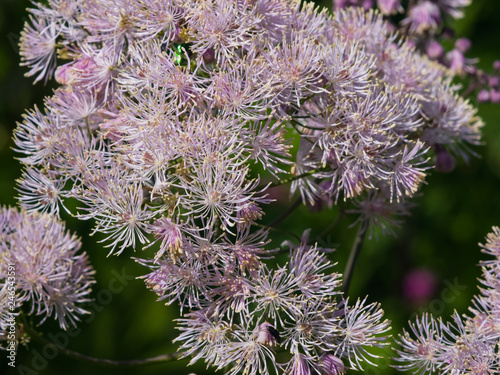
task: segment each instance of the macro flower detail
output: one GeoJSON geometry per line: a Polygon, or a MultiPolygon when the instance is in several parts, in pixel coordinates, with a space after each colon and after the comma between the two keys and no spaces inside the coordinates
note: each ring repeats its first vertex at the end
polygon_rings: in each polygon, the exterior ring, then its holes
{"type": "MultiPolygon", "coordinates": [[[[390,31],[390,27],[379,14],[355,8],[341,9],[332,16],[306,4],[302,10],[283,0],[272,0],[272,8],[262,2],[214,1],[204,4],[177,0],[161,2],[142,7],[122,0],[124,12],[120,13],[108,2],[76,3],[66,14],[58,13],[48,5],[33,9],[32,26],[27,26],[20,44],[25,57],[25,63],[47,80],[55,70],[55,79],[62,85],[45,103],[45,111],[31,110],[16,130],[15,143],[26,169],[18,184],[24,208],[58,214],[66,199],[73,198],[83,203],[78,217],[96,220],[95,230],[106,232],[108,245],[116,255],[137,244],[149,245],[149,234],[158,238],[156,222],[165,213],[174,222],[195,220],[190,228],[220,225],[224,231],[235,234],[235,228],[250,227],[263,217],[262,205],[269,203],[260,174],[256,175],[250,161],[256,161],[277,181],[290,172],[298,178],[291,184],[291,192],[299,191],[304,202],[313,207],[318,201],[334,204],[340,199],[363,198],[367,192],[379,191],[380,200],[404,202],[415,194],[425,179],[429,150],[438,145],[466,159],[466,144],[478,144],[482,124],[471,105],[456,95],[444,67],[425,58],[390,31]],[[41,23],[53,42],[50,51],[32,43],[41,23]],[[55,53],[67,60],[57,68],[51,54],[55,53]],[[149,21],[152,9],[158,9],[160,18],[149,21]],[[215,54],[212,62],[204,57],[211,50],[215,54]]],[[[443,9],[451,9],[455,4],[443,3],[443,9]]],[[[385,4],[389,8],[397,7],[397,3],[385,4]]]]}
{"type": "MultiPolygon", "coordinates": [[[[145,277],[147,285],[159,295],[160,301],[168,297],[167,304],[177,300],[194,311],[178,321],[181,334],[176,338],[193,358],[192,362],[202,358],[208,363],[220,369],[230,363],[236,363],[229,373],[275,373],[280,374],[284,371],[325,371],[330,374],[342,374],[345,370],[342,358],[355,369],[363,369],[362,363],[374,356],[369,348],[387,345],[386,336],[390,322],[383,319],[383,311],[375,304],[366,304],[366,300],[357,302],[353,307],[341,297],[338,280],[340,275],[331,272],[327,277],[323,272],[332,266],[324,254],[304,244],[298,246],[290,244],[292,260],[299,248],[301,254],[284,266],[272,271],[264,265],[257,272],[245,274],[238,267],[232,272],[239,275],[231,281],[228,274],[221,280],[215,271],[205,265],[205,271],[200,271],[190,287],[197,287],[200,298],[196,299],[192,289],[181,289],[179,284],[187,282],[188,278],[174,280],[172,269],[163,269],[148,262],[139,261],[154,271],[145,277]],[[275,356],[278,346],[292,356],[289,362],[277,362],[275,356]],[[246,307],[242,308],[227,302],[228,297],[235,301],[241,298],[246,307]],[[304,280],[310,280],[311,290],[304,284],[304,280]],[[173,281],[170,285],[166,285],[167,280],[173,281]]],[[[212,248],[223,246],[214,244],[212,248]]],[[[178,267],[189,264],[185,262],[178,267]]],[[[164,257],[165,262],[171,261],[164,257]]]]}
{"type": "MultiPolygon", "coordinates": [[[[105,0],[71,1],[50,0],[32,8],[20,41],[21,62],[35,82],[53,79],[59,86],[40,108],[29,109],[15,131],[14,142],[23,170],[17,186],[22,213],[4,210],[13,223],[36,228],[27,236],[42,245],[35,260],[34,247],[16,237],[17,228],[0,232],[4,246],[29,246],[16,260],[25,278],[19,292],[20,302],[31,302],[31,312],[44,317],[55,316],[62,328],[74,324],[85,311],[80,305],[88,299],[93,272],[85,255],[75,254],[81,245],[76,238],[63,234],[64,228],[57,218],[67,214],[93,222],[92,235],[99,234],[110,255],[128,256],[131,250],[143,251],[133,259],[144,268],[143,282],[165,305],[178,305],[177,338],[183,356],[233,375],[244,374],[340,375],[348,370],[361,371],[377,357],[375,348],[387,346],[390,326],[379,304],[348,297],[349,271],[344,278],[336,270],[330,245],[320,248],[307,229],[300,238],[277,225],[302,203],[316,212],[335,205],[341,215],[353,216],[352,225],[359,225],[359,244],[365,233],[394,233],[398,215],[406,215],[430,170],[451,171],[457,157],[468,161],[471,145],[480,145],[482,122],[471,102],[460,96],[453,75],[470,73],[474,62],[465,58],[470,42],[459,38],[453,51],[445,52],[434,37],[448,15],[458,19],[469,0],[411,1],[411,9],[401,17],[401,35],[390,22],[392,15],[403,12],[401,0],[336,0],[333,14],[310,3],[292,0],[105,0]],[[271,190],[279,185],[297,199],[282,215],[266,220],[282,197],[271,190]],[[270,237],[273,230],[288,236],[278,250],[270,237]],[[54,234],[43,238],[41,225],[54,234]]],[[[437,354],[450,342],[434,338],[437,331],[451,334],[446,325],[425,316],[413,329],[426,337],[416,342],[404,335],[409,353],[417,353],[418,368],[431,371],[439,367],[437,354]]],[[[488,99],[494,101],[499,82],[490,76],[488,99]]],[[[446,370],[459,359],[456,348],[448,353],[446,370]]],[[[467,337],[471,352],[485,344],[467,337]]],[[[5,291],[0,287],[0,308],[4,305],[5,291]]]]}
{"type": "Polygon", "coordinates": [[[499,334],[498,325],[498,312],[500,249],[500,231],[499,227],[493,227],[493,231],[488,235],[486,243],[481,245],[483,252],[494,258],[481,262],[482,270],[481,285],[479,294],[475,295],[469,308],[470,314],[461,315],[455,311],[450,322],[444,322],[441,317],[425,314],[410,323],[410,330],[405,330],[399,337],[399,345],[397,361],[401,362],[399,369],[425,374],[440,373],[459,373],[490,374],[497,373],[500,367],[498,355],[499,334]]]}
{"type": "MultiPolygon", "coordinates": [[[[81,246],[80,240],[75,236],[69,233],[61,222],[44,214],[35,213],[30,214],[25,211],[19,211],[9,208],[1,208],[0,213],[0,221],[2,228],[0,235],[0,263],[3,267],[0,271],[0,289],[4,291],[7,280],[7,264],[13,264],[15,269],[16,287],[16,300],[18,305],[31,313],[42,317],[41,324],[49,317],[55,318],[63,329],[76,325],[82,315],[87,313],[84,307],[85,303],[90,301],[91,286],[94,282],[94,272],[85,253],[78,254],[81,246]]],[[[5,329],[3,319],[0,323],[1,330],[5,329]]],[[[2,318],[5,311],[2,309],[2,318]]]]}

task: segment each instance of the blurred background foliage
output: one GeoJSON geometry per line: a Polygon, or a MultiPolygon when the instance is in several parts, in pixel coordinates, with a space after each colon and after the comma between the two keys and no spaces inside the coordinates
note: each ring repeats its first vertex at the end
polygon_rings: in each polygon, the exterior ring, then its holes
{"type": "MultiPolygon", "coordinates": [[[[465,313],[472,297],[477,291],[477,278],[480,274],[479,261],[485,258],[478,245],[494,225],[500,225],[500,105],[479,103],[472,99],[484,121],[484,145],[473,149],[481,156],[472,159],[468,165],[461,161],[450,174],[430,173],[419,197],[414,199],[415,207],[397,231],[397,235],[366,241],[356,267],[349,295],[352,300],[367,295],[370,301],[380,301],[392,323],[394,334],[400,332],[411,316],[426,311],[433,312],[447,320],[455,308],[460,313],[465,313]],[[408,283],[422,285],[427,292],[418,297],[408,289],[408,283]]],[[[106,257],[107,252],[98,242],[99,236],[89,237],[92,223],[78,221],[66,216],[67,226],[82,237],[83,247],[89,254],[96,271],[97,283],[94,288],[96,298],[114,277],[113,271],[131,276],[125,289],[118,293],[101,293],[92,310],[99,310],[93,318],[79,324],[80,333],[69,340],[68,348],[91,356],[113,359],[138,359],[175,351],[177,347],[170,342],[175,333],[173,320],[178,316],[176,307],[167,307],[155,300],[155,295],[146,289],[142,281],[134,278],[146,272],[129,257],[144,255],[130,251],[118,257],[106,257]]],[[[12,131],[24,112],[35,105],[43,106],[43,97],[51,94],[53,86],[32,85],[33,79],[22,77],[27,70],[18,66],[19,62],[17,42],[27,15],[25,9],[31,4],[26,0],[0,0],[0,205],[16,205],[15,179],[20,177],[20,167],[13,152],[12,131]]],[[[206,373],[204,364],[187,367],[187,360],[138,368],[105,368],[68,358],[61,354],[46,363],[37,361],[35,354],[43,352],[43,346],[34,341],[26,348],[20,348],[16,365],[26,365],[25,373],[7,368],[4,352],[0,352],[0,373],[19,374],[167,374],[206,373]]],[[[500,3],[489,0],[475,0],[466,10],[466,17],[454,23],[458,36],[467,36],[473,43],[467,57],[479,57],[478,67],[491,72],[493,60],[500,59],[500,22],[500,3]]],[[[339,214],[336,207],[316,213],[302,207],[282,223],[282,227],[300,236],[305,229],[312,227],[311,238],[324,230],[339,214]]],[[[337,248],[332,258],[338,262],[337,271],[343,271],[356,229],[348,227],[349,219],[319,241],[319,246],[337,248]]],[[[394,374],[386,360],[382,360],[378,369],[368,368],[367,374],[394,374]]],[[[269,211],[265,220],[269,222],[291,203],[282,197],[283,205],[269,211]]],[[[60,332],[58,326],[51,321],[39,328],[44,334],[60,332]]],[[[277,246],[286,238],[279,234],[273,244],[277,246]]],[[[330,2],[321,3],[331,8],[330,2]]]]}

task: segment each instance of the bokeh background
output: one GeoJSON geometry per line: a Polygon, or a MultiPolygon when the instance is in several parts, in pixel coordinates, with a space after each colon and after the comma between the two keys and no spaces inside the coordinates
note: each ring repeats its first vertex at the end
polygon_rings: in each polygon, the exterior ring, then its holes
{"type": "MultiPolygon", "coordinates": [[[[472,297],[477,291],[477,278],[480,274],[479,261],[485,258],[478,245],[494,225],[500,225],[500,104],[479,104],[473,99],[484,122],[484,145],[473,149],[481,156],[472,159],[468,165],[460,161],[452,174],[431,173],[416,200],[412,215],[405,220],[395,237],[380,237],[366,242],[358,262],[349,294],[352,299],[368,297],[369,301],[380,301],[392,323],[394,334],[400,331],[414,314],[429,311],[448,319],[454,309],[465,314],[472,297]]],[[[94,293],[98,303],[91,309],[98,312],[79,326],[80,332],[68,341],[68,348],[94,357],[114,359],[144,358],[175,351],[177,346],[170,342],[175,333],[173,320],[178,317],[175,307],[165,307],[137,278],[145,271],[129,258],[142,255],[131,251],[119,257],[106,257],[107,251],[100,246],[98,236],[88,237],[92,223],[78,221],[66,216],[68,227],[79,234],[97,272],[94,293]],[[117,273],[129,276],[123,291],[115,293],[104,292],[117,273]]],[[[33,85],[33,79],[23,77],[26,69],[20,68],[17,43],[27,14],[25,8],[29,6],[28,0],[0,0],[0,205],[16,205],[15,181],[20,175],[20,167],[13,152],[12,131],[26,109],[43,104],[43,97],[51,94],[53,86],[33,85]]],[[[138,368],[105,368],[68,358],[61,354],[45,362],[36,355],[45,349],[35,341],[26,348],[21,347],[17,356],[17,366],[25,365],[14,370],[7,368],[4,352],[0,352],[0,374],[169,374],[208,373],[203,364],[187,367],[187,360],[138,368]]],[[[479,58],[478,67],[491,72],[493,60],[500,59],[500,3],[490,0],[475,0],[466,10],[466,17],[454,24],[458,35],[469,37],[473,46],[466,56],[479,58]]],[[[304,229],[312,227],[312,236],[316,235],[338,216],[336,207],[317,214],[303,207],[282,223],[282,227],[300,235],[304,229]]],[[[345,223],[323,239],[320,246],[337,248],[333,257],[338,263],[338,272],[343,271],[356,229],[345,223]]],[[[379,369],[367,369],[366,374],[390,374],[395,373],[386,360],[381,360],[379,369]]],[[[45,334],[60,332],[56,324],[49,322],[38,329],[45,334]]],[[[268,212],[267,221],[277,216],[286,206],[286,199],[282,199],[284,206],[268,212]]],[[[277,247],[285,237],[279,235],[273,243],[277,247]]],[[[331,7],[329,2],[322,3],[331,7]]]]}

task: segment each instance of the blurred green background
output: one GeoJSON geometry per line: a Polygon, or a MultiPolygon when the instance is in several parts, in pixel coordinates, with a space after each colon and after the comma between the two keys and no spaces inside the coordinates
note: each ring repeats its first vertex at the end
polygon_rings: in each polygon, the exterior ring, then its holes
{"type": "MultiPolygon", "coordinates": [[[[500,224],[500,105],[478,104],[479,113],[485,122],[484,135],[484,146],[473,148],[482,157],[472,159],[468,166],[461,161],[451,174],[432,173],[427,179],[410,217],[405,220],[396,237],[384,237],[366,242],[358,262],[349,294],[353,299],[367,295],[370,301],[379,301],[392,323],[394,333],[400,332],[414,312],[431,311],[447,319],[455,308],[460,313],[466,313],[468,304],[477,290],[477,278],[480,274],[479,261],[485,258],[477,244],[483,241],[492,226],[500,224]],[[431,297],[418,303],[409,301],[403,294],[403,279],[412,271],[426,269],[436,281],[435,290],[431,297]],[[450,292],[450,283],[460,286],[450,292]]],[[[134,279],[146,271],[129,259],[142,254],[129,252],[119,257],[106,257],[107,253],[97,242],[99,236],[89,237],[91,222],[80,223],[66,216],[68,227],[79,234],[97,272],[97,283],[94,289],[94,296],[101,296],[96,308],[100,310],[93,320],[80,325],[81,332],[69,340],[68,348],[91,356],[114,359],[129,359],[144,358],[174,351],[177,347],[170,342],[175,333],[173,320],[177,317],[176,309],[155,301],[155,295],[145,289],[143,281],[134,279]],[[115,277],[112,270],[131,276],[123,292],[111,293],[99,292],[107,289],[108,283],[115,277]]],[[[44,96],[51,94],[52,86],[32,85],[33,79],[22,77],[27,70],[18,66],[17,41],[27,14],[24,9],[30,4],[27,0],[0,0],[0,205],[16,205],[15,179],[20,176],[20,168],[12,148],[11,132],[24,112],[36,104],[42,106],[44,96]]],[[[171,374],[206,373],[203,364],[187,367],[187,360],[139,368],[125,369],[105,368],[70,359],[61,354],[45,363],[37,358],[36,353],[43,353],[44,347],[34,342],[29,347],[20,349],[17,358],[17,365],[25,365],[24,373],[19,366],[14,372],[5,366],[4,352],[0,352],[0,373],[15,374],[171,374]]],[[[490,72],[493,61],[500,58],[500,22],[500,3],[489,0],[474,0],[473,5],[466,9],[466,18],[456,22],[457,34],[470,38],[473,45],[467,56],[480,58],[478,67],[490,72]]],[[[293,217],[286,220],[282,226],[300,235],[304,229],[313,226],[313,236],[322,231],[337,215],[336,208],[317,214],[300,207],[293,217]]],[[[348,228],[346,224],[338,229],[320,245],[337,247],[334,258],[338,263],[338,272],[343,271],[356,228],[348,228]]],[[[379,368],[364,371],[369,374],[390,374],[395,372],[382,360],[379,368]]],[[[41,333],[58,332],[58,327],[51,322],[40,327],[41,333]]],[[[275,211],[268,214],[267,221],[280,213],[275,211]]],[[[280,237],[274,244],[278,246],[284,238],[280,237]]]]}

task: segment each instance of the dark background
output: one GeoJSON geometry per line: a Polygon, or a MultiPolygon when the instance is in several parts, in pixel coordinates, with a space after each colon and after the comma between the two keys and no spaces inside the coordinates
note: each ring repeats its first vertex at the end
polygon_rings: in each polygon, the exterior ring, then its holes
{"type": "MultiPolygon", "coordinates": [[[[379,301],[392,323],[394,334],[398,333],[415,312],[432,311],[447,320],[455,308],[460,313],[465,313],[472,297],[477,291],[477,278],[480,274],[479,260],[485,259],[478,246],[495,225],[500,225],[500,105],[478,103],[479,113],[486,124],[483,131],[484,146],[474,148],[482,157],[472,159],[468,166],[461,161],[451,174],[431,173],[421,191],[421,196],[415,199],[416,206],[397,233],[397,237],[384,237],[366,242],[357,266],[350,292],[352,300],[367,295],[370,301],[379,301]],[[414,269],[427,269],[433,276],[437,284],[433,296],[418,304],[412,303],[404,296],[402,287],[405,276],[414,269]],[[450,294],[449,283],[461,285],[459,290],[450,294]]],[[[170,342],[175,333],[172,321],[177,317],[176,308],[165,307],[161,302],[155,302],[154,294],[146,290],[142,280],[129,280],[123,292],[112,294],[101,292],[96,307],[101,310],[91,322],[80,324],[81,332],[69,340],[68,348],[91,356],[114,359],[144,358],[174,351],[177,347],[170,342]]],[[[43,105],[43,96],[51,94],[52,86],[32,85],[33,79],[22,77],[27,70],[18,66],[17,41],[27,14],[24,9],[30,4],[25,0],[0,0],[0,205],[16,205],[15,179],[20,176],[20,167],[15,158],[11,136],[12,131],[26,109],[43,105]]],[[[44,346],[34,342],[26,348],[20,348],[17,358],[17,366],[25,365],[24,373],[19,366],[16,371],[9,370],[8,374],[165,374],[205,373],[203,364],[186,368],[187,360],[141,368],[123,369],[105,368],[71,359],[61,354],[46,362],[37,360],[37,353],[43,353],[44,346]]],[[[474,0],[473,5],[466,9],[466,18],[456,22],[455,26],[459,36],[467,36],[472,42],[472,48],[466,56],[479,58],[478,67],[490,72],[493,61],[500,58],[499,42],[500,38],[500,5],[490,0],[474,0]]],[[[98,236],[88,237],[92,223],[80,223],[71,218],[66,218],[68,227],[82,236],[83,247],[89,254],[97,272],[94,296],[99,297],[99,291],[106,290],[115,270],[135,277],[143,274],[145,270],[135,264],[129,257],[142,255],[131,251],[118,257],[106,257],[107,251],[97,243],[98,236]]],[[[338,214],[335,208],[318,214],[303,208],[282,224],[289,230],[299,234],[309,227],[313,226],[313,235],[319,233],[338,214]]],[[[333,257],[339,262],[337,271],[343,271],[355,230],[344,225],[327,239],[325,245],[335,245],[337,250],[333,257]]],[[[379,369],[368,369],[365,374],[390,374],[394,372],[383,360],[379,369]]],[[[38,329],[43,333],[59,332],[56,324],[49,322],[38,329]]],[[[4,366],[4,352],[0,352],[0,374],[4,366]]],[[[277,210],[268,214],[269,219],[279,214],[277,210]]]]}

